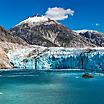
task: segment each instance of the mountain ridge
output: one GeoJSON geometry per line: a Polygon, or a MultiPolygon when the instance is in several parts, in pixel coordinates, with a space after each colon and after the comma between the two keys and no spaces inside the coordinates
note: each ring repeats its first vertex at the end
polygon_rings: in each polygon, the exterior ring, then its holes
{"type": "Polygon", "coordinates": [[[11,27],[10,31],[12,34],[17,36],[21,38],[27,42],[28,44],[35,45],[43,46],[48,47],[83,47],[87,46],[90,47],[94,47],[95,45],[87,41],[86,40],[86,39],[81,36],[77,34],[73,31],[72,30],[67,28],[61,24],[57,22],[46,17],[42,16],[43,17],[31,17],[21,22],[12,28],[11,27]],[[38,20],[35,20],[36,19],[38,20]]]}
{"type": "Polygon", "coordinates": [[[11,31],[4,29],[1,25],[0,28],[0,41],[5,42],[18,43],[19,44],[26,45],[28,43],[24,41],[24,40],[17,36],[14,36],[14,35],[9,32],[11,31]]]}
{"type": "Polygon", "coordinates": [[[99,32],[94,30],[78,30],[74,32],[78,33],[80,36],[81,36],[85,38],[88,42],[92,42],[91,43],[96,45],[97,46],[103,47],[104,45],[104,33],[99,32]]]}

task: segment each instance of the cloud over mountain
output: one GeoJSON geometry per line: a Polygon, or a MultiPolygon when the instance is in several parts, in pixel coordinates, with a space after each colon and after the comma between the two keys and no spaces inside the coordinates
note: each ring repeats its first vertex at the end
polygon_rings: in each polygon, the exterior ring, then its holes
{"type": "Polygon", "coordinates": [[[62,20],[66,19],[70,16],[73,16],[74,15],[74,11],[70,9],[66,9],[58,7],[54,7],[52,8],[48,8],[48,9],[45,14],[45,16],[46,16],[54,20],[62,20]]]}

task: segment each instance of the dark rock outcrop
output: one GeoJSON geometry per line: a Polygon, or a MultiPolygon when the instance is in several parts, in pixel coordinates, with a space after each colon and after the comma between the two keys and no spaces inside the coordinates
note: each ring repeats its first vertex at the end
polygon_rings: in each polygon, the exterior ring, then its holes
{"type": "Polygon", "coordinates": [[[86,73],[82,75],[82,78],[94,78],[94,76],[92,74],[86,73]]]}

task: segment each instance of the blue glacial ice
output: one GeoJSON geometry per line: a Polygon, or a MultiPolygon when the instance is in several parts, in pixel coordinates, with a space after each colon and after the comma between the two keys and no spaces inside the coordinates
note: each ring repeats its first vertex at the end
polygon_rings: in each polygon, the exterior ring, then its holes
{"type": "Polygon", "coordinates": [[[99,49],[100,48],[87,49],[83,49],[67,48],[50,48],[46,51],[45,51],[37,56],[38,57],[30,57],[23,59],[25,58],[17,57],[17,55],[12,55],[11,61],[16,67],[21,68],[33,69],[40,70],[44,70],[42,69],[46,70],[63,69],[80,69],[97,70],[104,70],[104,50],[103,48],[99,49]]]}
{"type": "Polygon", "coordinates": [[[15,68],[26,69],[36,69],[34,68],[35,64],[35,59],[30,57],[27,57],[29,54],[30,53],[34,50],[32,49],[20,49],[22,50],[17,50],[13,52],[11,50],[8,54],[8,58],[9,56],[10,61],[14,66],[15,68]]]}

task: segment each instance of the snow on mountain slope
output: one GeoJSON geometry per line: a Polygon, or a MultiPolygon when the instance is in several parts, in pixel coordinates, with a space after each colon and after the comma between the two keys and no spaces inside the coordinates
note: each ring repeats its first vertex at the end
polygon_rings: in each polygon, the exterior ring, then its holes
{"type": "Polygon", "coordinates": [[[83,37],[89,42],[91,42],[91,43],[96,45],[97,46],[103,47],[104,45],[104,33],[99,32],[94,30],[79,30],[75,31],[77,34],[83,37]]]}
{"type": "Polygon", "coordinates": [[[54,24],[58,22],[55,21],[50,19],[45,16],[32,16],[34,17],[30,17],[25,20],[24,20],[15,26],[17,26],[22,24],[26,24],[27,23],[31,26],[39,25],[44,23],[46,25],[50,24],[54,24]],[[50,21],[50,22],[49,23],[49,21],[50,21]]]}
{"type": "Polygon", "coordinates": [[[40,22],[44,22],[48,21],[48,18],[44,16],[40,17],[35,16],[37,17],[33,16],[35,17],[30,17],[27,19],[23,21],[18,24],[19,25],[23,23],[31,23],[31,24],[40,22]]]}
{"type": "Polygon", "coordinates": [[[98,33],[99,33],[99,32],[95,30],[90,30],[85,29],[81,30],[73,30],[77,33],[84,33],[89,32],[94,33],[92,32],[98,33]]]}

